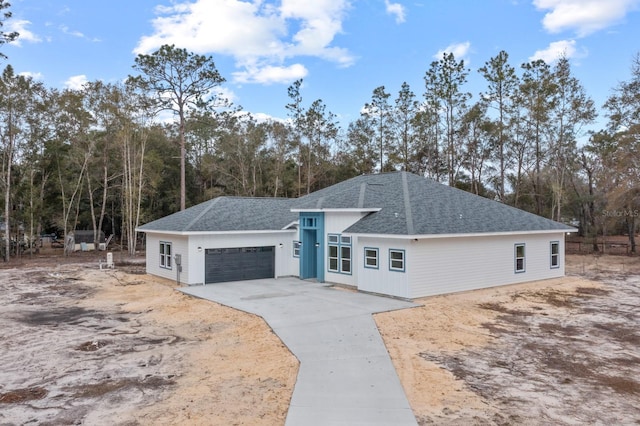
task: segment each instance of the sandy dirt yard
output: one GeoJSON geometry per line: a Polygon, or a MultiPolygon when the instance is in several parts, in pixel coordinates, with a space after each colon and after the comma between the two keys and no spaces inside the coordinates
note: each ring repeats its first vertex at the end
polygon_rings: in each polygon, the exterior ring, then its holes
{"type": "Polygon", "coordinates": [[[419,424],[458,425],[575,425],[598,424],[625,425],[640,424],[640,259],[624,257],[567,256],[567,277],[563,278],[418,300],[422,307],[376,315],[376,320],[384,338],[419,424]]]}
{"type": "Polygon", "coordinates": [[[175,283],[144,275],[127,273],[126,269],[99,271],[97,262],[0,270],[0,424],[99,425],[275,425],[284,423],[298,368],[298,361],[260,318],[219,305],[185,296],[174,290],[175,283]]]}
{"type": "MultiPolygon", "coordinates": [[[[95,261],[79,263],[57,263],[51,260],[40,265],[25,261],[18,267],[0,269],[0,424],[173,425],[283,425],[298,371],[298,361],[260,318],[209,302],[188,297],[175,290],[175,283],[141,274],[141,266],[120,265],[114,270],[99,270],[95,261]]],[[[417,300],[424,306],[374,316],[420,425],[531,425],[640,424],[640,259],[619,257],[567,256],[567,278],[417,300]]]]}

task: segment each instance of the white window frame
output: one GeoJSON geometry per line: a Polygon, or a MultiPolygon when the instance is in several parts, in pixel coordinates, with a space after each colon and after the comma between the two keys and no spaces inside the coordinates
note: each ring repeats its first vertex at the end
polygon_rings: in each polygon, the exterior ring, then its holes
{"type": "Polygon", "coordinates": [[[379,249],[377,248],[369,247],[365,247],[364,250],[364,267],[370,269],[379,269],[379,249]],[[369,260],[373,260],[376,264],[369,264],[369,260]],[[372,255],[367,253],[370,252],[375,253],[372,255]]]}
{"type": "Polygon", "coordinates": [[[160,264],[160,268],[172,270],[172,242],[160,241],[159,244],[159,252],[160,258],[159,260],[160,264]]]}
{"type": "Polygon", "coordinates": [[[293,243],[292,254],[294,258],[298,258],[300,257],[300,253],[301,243],[300,241],[293,241],[293,243]]]}
{"type": "Polygon", "coordinates": [[[550,269],[556,269],[560,268],[560,242],[558,241],[551,241],[550,244],[550,269]],[[554,245],[556,249],[556,250],[555,254],[554,252],[554,245]],[[555,265],[554,262],[554,258],[555,260],[555,265]]]}
{"type": "Polygon", "coordinates": [[[353,255],[352,248],[352,238],[353,237],[339,234],[327,234],[327,268],[328,272],[338,273],[352,275],[352,259],[353,255]],[[335,250],[335,255],[332,255],[332,249],[335,250]],[[335,266],[331,266],[333,261],[335,266]]]}
{"type": "Polygon", "coordinates": [[[340,272],[344,274],[352,274],[352,245],[342,244],[340,246],[340,272]],[[348,251],[348,256],[344,256],[346,251],[348,251]]]}
{"type": "Polygon", "coordinates": [[[328,242],[328,249],[327,253],[328,261],[327,265],[328,267],[328,271],[338,273],[340,272],[340,262],[339,258],[340,254],[340,247],[338,243],[328,242]],[[332,254],[332,250],[335,250],[335,254],[332,254]],[[332,261],[336,265],[332,267],[332,261]]]}
{"type": "Polygon", "coordinates": [[[403,249],[389,249],[389,271],[404,272],[406,271],[406,251],[403,249]],[[400,254],[402,258],[394,258],[394,254],[400,254]],[[401,266],[396,265],[399,262],[401,266]],[[396,264],[394,267],[394,263],[396,264]]]}
{"type": "Polygon", "coordinates": [[[526,243],[518,243],[514,245],[514,273],[526,273],[526,243]],[[521,246],[522,250],[522,256],[518,256],[518,250],[521,246]],[[521,259],[522,266],[519,268],[518,263],[521,259]]]}

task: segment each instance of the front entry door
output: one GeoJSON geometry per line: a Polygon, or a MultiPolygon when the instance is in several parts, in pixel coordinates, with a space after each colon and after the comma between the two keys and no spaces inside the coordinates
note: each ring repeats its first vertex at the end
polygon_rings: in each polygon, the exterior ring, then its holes
{"type": "Polygon", "coordinates": [[[317,230],[309,229],[304,229],[302,238],[302,256],[301,275],[301,279],[317,278],[317,261],[316,263],[318,249],[317,244],[317,230]]]}
{"type": "Polygon", "coordinates": [[[300,215],[300,233],[301,243],[300,276],[301,279],[316,279],[320,282],[324,282],[324,213],[308,213],[302,212],[300,215]]]}

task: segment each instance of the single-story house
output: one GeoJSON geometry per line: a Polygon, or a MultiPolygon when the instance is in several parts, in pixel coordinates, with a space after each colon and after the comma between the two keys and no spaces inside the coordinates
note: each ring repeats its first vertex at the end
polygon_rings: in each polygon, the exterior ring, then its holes
{"type": "Polygon", "coordinates": [[[189,285],[289,276],[350,286],[359,290],[410,299],[441,294],[564,276],[564,233],[575,232],[575,228],[406,172],[359,176],[296,199],[268,198],[219,197],[141,226],[137,230],[146,233],[146,267],[149,274],[177,280],[189,285]]]}

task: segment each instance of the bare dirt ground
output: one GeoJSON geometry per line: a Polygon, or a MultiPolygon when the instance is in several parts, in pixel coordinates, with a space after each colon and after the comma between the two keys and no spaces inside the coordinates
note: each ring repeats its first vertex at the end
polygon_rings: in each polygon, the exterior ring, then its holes
{"type": "Polygon", "coordinates": [[[299,363],[260,318],[212,303],[187,297],[174,290],[175,283],[130,272],[138,272],[140,267],[130,266],[100,272],[97,262],[56,264],[39,260],[40,265],[0,270],[0,424],[86,425],[173,425],[182,424],[205,425],[283,425],[299,363]]]}
{"type": "MultiPolygon", "coordinates": [[[[50,256],[0,266],[0,424],[175,425],[283,425],[297,373],[298,362],[261,319],[217,304],[187,297],[175,290],[175,283],[144,275],[140,264],[125,264],[116,256],[117,270],[100,270],[94,254],[80,253],[69,258],[50,256]]],[[[567,256],[567,278],[423,299],[423,307],[375,315],[377,322],[420,425],[589,424],[640,424],[640,258],[567,256]]]]}
{"type": "Polygon", "coordinates": [[[420,425],[505,425],[509,424],[558,425],[608,424],[615,425],[640,424],[640,262],[639,258],[619,257],[567,256],[567,278],[422,299],[423,307],[377,315],[376,319],[420,425]]]}

